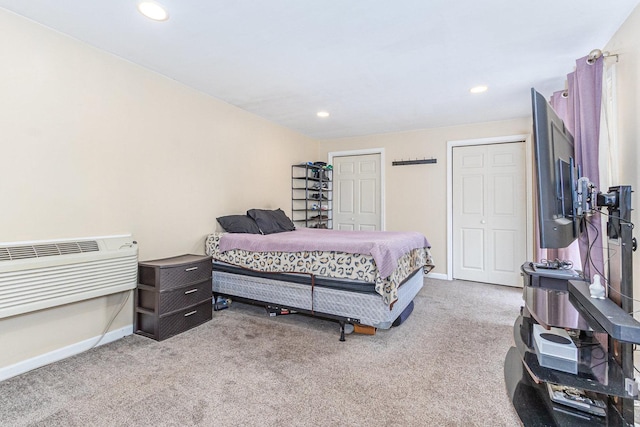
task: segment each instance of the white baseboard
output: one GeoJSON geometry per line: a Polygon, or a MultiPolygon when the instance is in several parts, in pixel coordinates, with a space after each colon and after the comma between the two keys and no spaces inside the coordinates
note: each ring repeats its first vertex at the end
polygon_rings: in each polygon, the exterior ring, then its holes
{"type": "Polygon", "coordinates": [[[103,345],[133,334],[133,324],[108,332],[101,340],[99,335],[71,345],[34,357],[0,369],[0,381],[2,381],[29,371],[46,365],[83,352],[90,349],[95,346],[103,345]],[[95,343],[99,340],[98,344],[95,343]]]}
{"type": "Polygon", "coordinates": [[[426,276],[430,278],[445,280],[448,280],[448,278],[447,274],[437,273],[430,273],[426,276]]]}

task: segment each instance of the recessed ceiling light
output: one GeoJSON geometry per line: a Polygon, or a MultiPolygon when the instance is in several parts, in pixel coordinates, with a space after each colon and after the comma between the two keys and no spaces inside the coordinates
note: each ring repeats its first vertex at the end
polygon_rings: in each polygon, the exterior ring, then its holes
{"type": "Polygon", "coordinates": [[[480,86],[476,86],[470,89],[470,92],[475,94],[480,93],[486,92],[488,89],[488,87],[484,85],[478,85],[480,86]]]}
{"type": "Polygon", "coordinates": [[[318,113],[317,111],[317,116],[323,118],[329,117],[329,112],[325,111],[319,111],[318,113]]]}
{"type": "Polygon", "coordinates": [[[149,1],[145,1],[138,4],[138,8],[139,12],[150,19],[157,21],[166,21],[169,17],[168,12],[162,6],[157,3],[149,1]]]}

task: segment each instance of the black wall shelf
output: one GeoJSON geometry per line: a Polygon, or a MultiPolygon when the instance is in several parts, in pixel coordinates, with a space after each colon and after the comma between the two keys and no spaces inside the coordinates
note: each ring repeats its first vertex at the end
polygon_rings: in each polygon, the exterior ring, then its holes
{"type": "Polygon", "coordinates": [[[393,161],[392,164],[394,166],[415,165],[424,164],[433,164],[437,163],[437,159],[431,158],[433,159],[423,159],[409,160],[393,161]]]}

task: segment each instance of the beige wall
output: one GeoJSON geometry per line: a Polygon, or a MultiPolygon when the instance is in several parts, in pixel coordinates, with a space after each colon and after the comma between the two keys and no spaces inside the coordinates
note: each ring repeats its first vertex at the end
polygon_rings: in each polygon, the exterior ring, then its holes
{"type": "MultiPolygon", "coordinates": [[[[640,224],[640,151],[638,147],[640,140],[640,7],[636,7],[634,11],[605,47],[608,52],[619,55],[619,60],[616,64],[618,115],[617,129],[620,148],[620,182],[615,184],[631,185],[634,191],[632,198],[632,221],[636,224],[640,224]]],[[[637,299],[640,294],[640,261],[637,252],[634,256],[634,294],[637,299]]],[[[640,238],[636,230],[633,236],[640,238]]],[[[612,58],[605,61],[609,62],[616,61],[612,58]]]]}
{"type": "MultiPolygon", "coordinates": [[[[0,149],[0,242],[93,236],[132,233],[139,243],[140,259],[150,259],[186,253],[203,253],[205,236],[216,228],[215,216],[243,212],[253,207],[290,209],[290,164],[311,159],[316,153],[315,141],[191,89],[166,78],[0,9],[0,149]]],[[[46,312],[0,320],[0,368],[8,365],[100,334],[120,301],[119,295],[46,312]]],[[[132,298],[111,329],[132,323],[132,298]]]]}
{"type": "Polygon", "coordinates": [[[319,145],[318,157],[326,159],[329,152],[355,150],[373,148],[384,148],[386,160],[385,169],[386,173],[385,180],[386,204],[385,202],[386,229],[392,231],[412,230],[422,232],[430,241],[436,265],[435,273],[446,274],[447,258],[447,208],[446,204],[447,164],[447,141],[485,138],[527,134],[531,133],[531,117],[515,120],[422,130],[416,131],[321,141],[319,145]],[[404,166],[391,166],[393,160],[431,158],[437,159],[437,164],[431,164],[404,166]]]}

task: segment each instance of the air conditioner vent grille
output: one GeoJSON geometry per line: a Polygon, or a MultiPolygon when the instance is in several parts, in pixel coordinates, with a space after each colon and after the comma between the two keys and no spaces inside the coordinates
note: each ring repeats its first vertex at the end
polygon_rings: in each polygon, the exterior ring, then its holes
{"type": "Polygon", "coordinates": [[[60,255],[60,252],[56,244],[43,244],[41,245],[34,245],[33,247],[35,251],[37,257],[41,257],[50,256],[60,255]]]}
{"type": "Polygon", "coordinates": [[[61,255],[80,253],[80,250],[77,242],[63,242],[65,243],[60,243],[55,246],[57,246],[59,250],[61,255]]]}
{"type": "Polygon", "coordinates": [[[82,242],[78,242],[81,252],[92,252],[99,251],[99,249],[97,241],[80,241],[82,242]]]}
{"type": "Polygon", "coordinates": [[[11,260],[23,259],[34,258],[38,258],[34,246],[18,246],[16,247],[9,247],[7,248],[11,260]]]}
{"type": "Polygon", "coordinates": [[[20,246],[0,247],[0,261],[8,261],[22,259],[38,258],[50,256],[76,254],[88,252],[96,252],[100,250],[97,241],[93,240],[84,241],[64,242],[47,244],[29,245],[20,246]]]}

